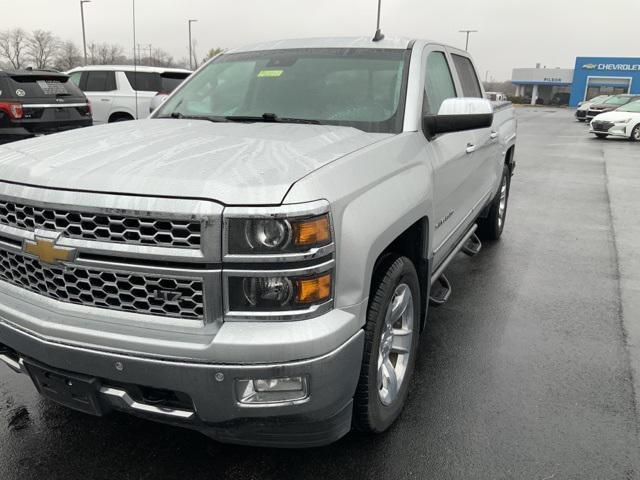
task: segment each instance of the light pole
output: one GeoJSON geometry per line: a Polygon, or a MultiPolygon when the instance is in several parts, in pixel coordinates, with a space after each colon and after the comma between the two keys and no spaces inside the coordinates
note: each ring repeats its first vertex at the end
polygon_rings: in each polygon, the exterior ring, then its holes
{"type": "Polygon", "coordinates": [[[81,17],[82,27],[83,42],[84,56],[84,63],[85,67],[87,64],[87,57],[86,36],[85,31],[84,10],[84,4],[87,3],[91,3],[91,0],[80,0],[81,17]]]}
{"type": "Polygon", "coordinates": [[[192,23],[199,21],[195,19],[189,19],[188,21],[189,33],[189,61],[190,69],[193,70],[193,63],[192,44],[192,23]]]}
{"type": "Polygon", "coordinates": [[[466,33],[466,42],[465,51],[468,51],[469,43],[469,38],[471,33],[476,33],[479,31],[475,30],[459,30],[460,33],[466,33]]]}

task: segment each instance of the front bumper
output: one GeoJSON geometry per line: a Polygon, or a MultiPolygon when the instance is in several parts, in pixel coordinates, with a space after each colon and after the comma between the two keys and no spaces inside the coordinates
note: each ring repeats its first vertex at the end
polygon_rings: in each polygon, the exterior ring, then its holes
{"type": "Polygon", "coordinates": [[[0,323],[0,342],[11,354],[0,355],[0,359],[14,370],[26,373],[25,360],[33,361],[61,371],[88,376],[97,380],[98,396],[103,414],[116,409],[155,420],[198,430],[220,441],[251,445],[285,447],[309,447],[323,445],[337,440],[350,430],[352,402],[360,371],[364,341],[364,331],[360,330],[338,348],[322,356],[296,362],[252,365],[206,364],[168,361],[110,353],[53,343],[42,339],[4,323],[0,323]],[[244,405],[239,403],[236,391],[236,381],[242,379],[293,377],[305,376],[309,383],[309,395],[305,400],[261,405],[244,405]],[[134,385],[180,393],[188,396],[192,403],[192,408],[157,408],[129,395],[126,385],[134,385]]]}
{"type": "Polygon", "coordinates": [[[593,134],[604,134],[610,136],[624,138],[629,138],[631,134],[626,124],[621,124],[619,125],[615,124],[609,128],[601,129],[603,128],[595,128],[591,124],[589,132],[593,134]]]}

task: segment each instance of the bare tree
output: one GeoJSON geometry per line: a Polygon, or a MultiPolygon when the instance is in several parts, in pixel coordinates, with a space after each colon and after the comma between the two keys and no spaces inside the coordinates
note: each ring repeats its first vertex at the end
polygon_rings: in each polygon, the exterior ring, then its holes
{"type": "Polygon", "coordinates": [[[12,30],[7,30],[0,32],[0,58],[6,59],[14,69],[19,69],[23,67],[28,35],[22,28],[17,28],[12,30]]]}
{"type": "Polygon", "coordinates": [[[66,41],[61,43],[56,56],[55,63],[55,68],[64,71],[69,70],[81,64],[82,62],[82,55],[79,49],[73,41],[66,41]]]}
{"type": "Polygon", "coordinates": [[[53,59],[59,47],[59,40],[52,32],[38,29],[33,31],[31,35],[27,39],[26,56],[31,62],[33,67],[40,69],[50,68],[53,59]]]}
{"type": "MultiPolygon", "coordinates": [[[[156,47],[153,51],[152,57],[150,58],[148,63],[153,66],[166,67],[175,67],[176,63],[173,57],[169,53],[162,49],[156,47]]],[[[141,63],[143,63],[144,59],[141,59],[141,63]]]]}
{"type": "Polygon", "coordinates": [[[95,65],[103,64],[101,65],[120,63],[128,63],[124,55],[124,50],[122,46],[116,44],[100,43],[102,44],[91,43],[87,45],[89,63],[95,65]]]}

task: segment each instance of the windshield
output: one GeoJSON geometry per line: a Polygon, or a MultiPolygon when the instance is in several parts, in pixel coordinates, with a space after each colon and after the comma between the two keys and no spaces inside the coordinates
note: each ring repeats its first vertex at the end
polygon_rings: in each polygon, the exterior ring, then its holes
{"type": "Polygon", "coordinates": [[[614,105],[624,105],[630,102],[631,98],[630,97],[614,96],[603,102],[603,104],[614,105]]]}
{"type": "Polygon", "coordinates": [[[587,101],[596,104],[594,103],[599,103],[605,101],[605,100],[610,97],[607,95],[600,95],[589,100],[587,101]]]}
{"type": "Polygon", "coordinates": [[[619,112],[625,112],[640,113],[640,101],[636,101],[629,103],[626,105],[617,109],[616,111],[619,112]]]}
{"type": "Polygon", "coordinates": [[[408,59],[408,50],[362,49],[293,49],[232,54],[218,57],[195,76],[163,106],[155,117],[162,118],[200,118],[221,121],[261,121],[302,122],[349,126],[372,132],[400,132],[402,127],[403,105],[408,59]]]}

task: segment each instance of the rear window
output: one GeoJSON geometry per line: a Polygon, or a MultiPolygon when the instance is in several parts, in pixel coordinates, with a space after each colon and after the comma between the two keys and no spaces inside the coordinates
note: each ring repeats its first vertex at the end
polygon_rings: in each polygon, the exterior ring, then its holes
{"type": "Polygon", "coordinates": [[[12,75],[6,79],[6,96],[14,98],[54,98],[60,96],[69,97],[83,97],[83,93],[76,85],[69,81],[69,77],[63,76],[16,75],[12,75]]]}
{"type": "Polygon", "coordinates": [[[164,72],[166,73],[132,72],[125,72],[125,73],[133,89],[139,91],[145,91],[169,93],[171,92],[190,75],[186,73],[164,72]]]}

